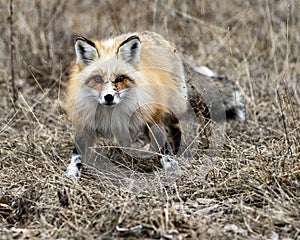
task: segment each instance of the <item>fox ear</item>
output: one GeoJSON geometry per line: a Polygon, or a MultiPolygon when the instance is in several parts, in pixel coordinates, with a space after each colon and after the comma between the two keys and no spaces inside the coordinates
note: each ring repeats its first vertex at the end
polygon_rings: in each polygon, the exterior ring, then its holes
{"type": "Polygon", "coordinates": [[[117,53],[118,57],[119,57],[129,63],[134,64],[138,63],[140,62],[141,44],[139,37],[135,35],[133,35],[120,44],[120,45],[118,48],[117,53]]]}
{"type": "Polygon", "coordinates": [[[76,56],[77,57],[76,61],[80,66],[84,66],[89,64],[98,58],[99,56],[98,52],[96,48],[95,43],[83,37],[78,37],[76,40],[75,46],[76,56]]]}

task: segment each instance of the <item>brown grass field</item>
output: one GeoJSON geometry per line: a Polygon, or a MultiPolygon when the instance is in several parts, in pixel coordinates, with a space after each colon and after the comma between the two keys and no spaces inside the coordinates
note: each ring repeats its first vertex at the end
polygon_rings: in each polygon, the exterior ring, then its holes
{"type": "Polygon", "coordinates": [[[13,0],[13,14],[11,14],[9,0],[0,2],[0,171],[0,239],[224,239],[300,239],[300,59],[300,1],[296,0],[235,0],[221,1],[194,0],[186,1],[172,0],[160,1],[84,0],[42,0],[13,0]],[[143,174],[118,184],[103,180],[100,171],[83,171],[81,182],[75,182],[65,177],[64,172],[68,164],[73,146],[73,129],[63,107],[64,92],[70,63],[75,59],[74,44],[75,38],[80,35],[90,38],[102,38],[123,33],[144,30],[155,31],[176,44],[181,53],[199,64],[208,66],[218,73],[236,81],[244,94],[246,107],[246,121],[226,123],[224,143],[217,154],[206,154],[205,149],[194,149],[198,154],[180,160],[182,172],[166,186],[161,171],[157,170],[148,175],[143,174]],[[13,101],[12,81],[18,94],[17,101],[13,101]]]}

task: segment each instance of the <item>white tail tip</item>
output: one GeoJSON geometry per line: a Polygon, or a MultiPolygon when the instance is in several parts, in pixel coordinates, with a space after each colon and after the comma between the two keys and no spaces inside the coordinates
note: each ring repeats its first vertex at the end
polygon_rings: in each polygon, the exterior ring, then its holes
{"type": "Polygon", "coordinates": [[[217,75],[210,69],[204,66],[199,66],[201,67],[196,67],[195,70],[201,74],[209,77],[213,77],[217,75]]]}

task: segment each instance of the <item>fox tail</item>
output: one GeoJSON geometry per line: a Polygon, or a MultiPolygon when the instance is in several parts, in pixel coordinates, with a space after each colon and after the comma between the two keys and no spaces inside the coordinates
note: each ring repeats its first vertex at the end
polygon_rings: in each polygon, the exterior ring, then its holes
{"type": "Polygon", "coordinates": [[[200,111],[204,117],[217,121],[236,120],[241,121],[245,121],[245,108],[244,99],[243,95],[238,86],[237,83],[229,79],[225,76],[220,76],[216,75],[213,71],[206,67],[189,67],[191,66],[185,68],[186,70],[189,102],[196,113],[200,111]]]}

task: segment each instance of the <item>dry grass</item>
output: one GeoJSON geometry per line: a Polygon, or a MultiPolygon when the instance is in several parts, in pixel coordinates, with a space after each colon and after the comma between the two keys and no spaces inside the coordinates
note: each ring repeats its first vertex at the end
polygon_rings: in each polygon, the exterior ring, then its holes
{"type": "Polygon", "coordinates": [[[0,1],[0,92],[2,99],[0,106],[0,239],[74,238],[79,239],[107,238],[214,239],[300,239],[300,114],[299,110],[300,100],[299,82],[300,6],[299,1],[252,0],[208,1],[203,0],[187,1],[78,1],[19,1],[15,0],[13,21],[15,50],[14,66],[16,86],[19,91],[18,106],[14,109],[6,89],[10,73],[10,59],[9,2],[0,1]],[[62,177],[68,163],[72,146],[72,128],[61,106],[68,67],[74,56],[73,45],[75,36],[80,35],[99,38],[131,31],[155,30],[174,42],[182,52],[193,60],[237,80],[245,95],[248,119],[242,123],[229,123],[226,128],[226,139],[222,151],[212,157],[199,150],[200,156],[182,160],[182,172],[172,184],[172,190],[164,188],[157,176],[151,176],[156,180],[143,176],[132,184],[128,183],[121,185],[112,184],[86,171],[78,184],[62,177]]]}

